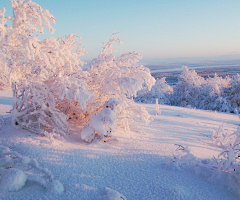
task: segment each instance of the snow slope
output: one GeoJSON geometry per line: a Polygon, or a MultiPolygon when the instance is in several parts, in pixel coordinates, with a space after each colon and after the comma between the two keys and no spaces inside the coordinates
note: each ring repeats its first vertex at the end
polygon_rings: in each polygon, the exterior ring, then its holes
{"type": "Polygon", "coordinates": [[[240,123],[237,115],[190,109],[190,108],[173,107],[160,105],[161,115],[154,115],[154,111],[155,105],[144,105],[152,116],[153,120],[148,126],[142,123],[139,127],[139,132],[132,133],[122,132],[115,132],[113,138],[106,143],[96,140],[91,143],[87,143],[81,140],[78,127],[72,129],[71,135],[64,141],[55,140],[52,144],[46,137],[42,137],[24,130],[16,130],[11,127],[7,111],[11,110],[11,93],[0,91],[0,115],[4,116],[6,123],[0,130],[0,144],[11,148],[12,151],[16,151],[22,155],[31,158],[35,158],[39,163],[41,167],[48,168],[52,173],[64,186],[64,192],[60,195],[53,193],[34,182],[27,181],[24,187],[16,192],[9,192],[4,190],[0,190],[0,199],[72,199],[84,200],[99,199],[118,199],[112,197],[121,194],[129,200],[140,200],[144,199],[151,200],[162,200],[166,199],[173,200],[181,199],[185,200],[190,199],[206,199],[210,200],[214,199],[223,200],[239,199],[236,193],[228,188],[224,180],[220,179],[210,181],[208,178],[195,174],[191,167],[176,169],[170,165],[166,165],[173,156],[178,153],[174,144],[188,146],[192,153],[198,158],[211,158],[218,155],[221,150],[217,147],[212,145],[206,144],[207,138],[203,134],[211,135],[212,130],[218,128],[222,121],[226,122],[224,126],[227,130],[235,131],[240,123]],[[111,196],[113,189],[119,192],[111,196]]]}

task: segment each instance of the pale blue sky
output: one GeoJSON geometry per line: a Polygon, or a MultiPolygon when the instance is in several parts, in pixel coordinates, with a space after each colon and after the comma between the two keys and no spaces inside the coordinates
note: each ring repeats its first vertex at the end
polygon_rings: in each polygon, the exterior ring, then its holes
{"type": "MultiPolygon", "coordinates": [[[[34,0],[44,8],[49,10],[54,16],[58,22],[53,26],[56,30],[53,37],[62,36],[75,31],[76,35],[82,36],[82,41],[88,52],[82,59],[88,61],[97,56],[103,46],[102,42],[107,42],[113,31],[120,32],[119,36],[125,45],[114,45],[117,49],[117,55],[131,51],[138,51],[143,57],[143,62],[160,62],[166,59],[185,58],[197,58],[208,57],[216,59],[225,55],[230,56],[232,55],[240,57],[240,25],[240,0],[84,0],[34,0]]],[[[0,10],[6,5],[7,14],[11,15],[11,8],[8,0],[0,0],[0,10]]],[[[46,33],[44,37],[50,37],[50,33],[46,33]]]]}

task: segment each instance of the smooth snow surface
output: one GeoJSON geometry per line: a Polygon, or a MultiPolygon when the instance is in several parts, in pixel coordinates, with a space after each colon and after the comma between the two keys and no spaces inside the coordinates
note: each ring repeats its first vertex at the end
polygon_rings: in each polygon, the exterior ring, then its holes
{"type": "MultiPolygon", "coordinates": [[[[179,168],[166,164],[176,153],[176,144],[187,146],[195,157],[202,159],[209,159],[219,154],[221,149],[215,146],[206,143],[207,139],[203,134],[211,135],[213,129],[217,129],[224,120],[224,127],[232,132],[236,130],[240,123],[237,115],[198,110],[187,108],[175,107],[160,105],[161,115],[155,115],[155,105],[144,105],[154,120],[148,126],[142,123],[139,127],[139,132],[130,133],[114,131],[113,138],[105,142],[94,140],[90,143],[86,143],[81,139],[78,127],[72,128],[71,135],[64,141],[56,140],[50,143],[49,139],[21,129],[17,130],[11,127],[8,111],[11,109],[11,93],[5,92],[0,92],[0,114],[4,115],[5,123],[0,130],[0,145],[8,147],[26,157],[22,160],[28,164],[29,159],[35,158],[41,167],[49,169],[59,182],[54,183],[52,189],[54,192],[43,187],[38,183],[27,180],[23,188],[16,192],[10,192],[6,190],[0,190],[0,199],[49,199],[94,200],[101,197],[121,194],[129,200],[194,200],[211,200],[215,199],[220,200],[230,200],[239,199],[239,196],[235,192],[227,188],[229,183],[224,180],[224,178],[211,180],[202,175],[196,175],[191,167],[179,168]]],[[[6,182],[3,174],[0,180],[3,186],[6,182]]],[[[15,175],[20,178],[20,175],[15,175]]]]}

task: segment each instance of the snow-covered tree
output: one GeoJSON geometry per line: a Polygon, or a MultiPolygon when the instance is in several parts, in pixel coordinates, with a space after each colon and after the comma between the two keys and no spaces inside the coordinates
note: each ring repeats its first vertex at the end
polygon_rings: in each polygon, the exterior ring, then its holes
{"type": "Polygon", "coordinates": [[[197,74],[195,70],[190,70],[184,66],[183,71],[179,76],[179,81],[174,89],[174,93],[170,97],[170,101],[172,105],[176,105],[185,106],[190,105],[197,108],[209,110],[215,110],[225,112],[231,112],[238,113],[239,108],[238,107],[238,95],[239,97],[238,83],[234,81],[237,80],[237,76],[233,76],[236,78],[232,78],[228,76],[224,78],[219,76],[216,73],[213,78],[209,77],[205,79],[197,74]]]}
{"type": "Polygon", "coordinates": [[[169,104],[169,97],[173,92],[173,87],[172,87],[166,83],[166,77],[164,77],[160,79],[156,79],[155,85],[153,85],[152,89],[149,91],[147,86],[145,85],[144,84],[143,89],[139,90],[135,99],[134,97],[135,102],[142,103],[155,103],[157,98],[160,103],[163,104],[169,104]]]}
{"type": "Polygon", "coordinates": [[[184,106],[189,105],[191,105],[193,101],[193,98],[197,96],[200,92],[202,87],[205,83],[205,82],[204,78],[198,75],[195,70],[190,70],[185,66],[183,66],[183,72],[179,75],[178,80],[178,82],[175,89],[174,90],[173,98],[171,100],[171,104],[176,105],[184,106]]]}
{"type": "Polygon", "coordinates": [[[70,108],[73,101],[83,107],[81,108],[86,110],[86,102],[90,99],[91,95],[86,86],[86,76],[82,71],[80,65],[85,64],[79,58],[84,52],[84,48],[78,48],[82,44],[75,40],[79,37],[72,34],[56,39],[52,37],[41,41],[36,33],[43,34],[45,26],[52,34],[54,30],[51,23],[55,23],[55,19],[48,11],[43,9],[37,4],[29,0],[12,0],[13,17],[5,17],[5,7],[1,13],[1,43],[0,41],[2,69],[4,67],[8,81],[12,88],[13,94],[12,125],[17,127],[21,127],[40,134],[45,128],[54,129],[60,134],[66,136],[68,129],[68,118],[63,111],[70,108]],[[6,24],[7,20],[12,21],[12,27],[6,24]]]}
{"type": "Polygon", "coordinates": [[[237,75],[232,76],[230,82],[230,87],[226,88],[225,88],[224,92],[226,97],[227,98],[229,103],[231,106],[231,111],[237,114],[239,114],[240,112],[240,74],[235,74],[237,75]]]}
{"type": "MultiPolygon", "coordinates": [[[[55,18],[48,11],[41,8],[41,6],[29,0],[12,0],[13,17],[9,16],[5,17],[5,7],[0,13],[0,47],[1,51],[0,56],[0,72],[5,71],[1,75],[0,87],[8,82],[12,89],[13,93],[12,125],[18,128],[24,128],[39,134],[51,136],[66,136],[69,129],[69,119],[76,120],[80,123],[90,124],[101,115],[103,121],[107,119],[112,120],[111,130],[121,126],[129,130],[129,125],[131,120],[136,117],[140,117],[148,122],[149,117],[148,113],[142,108],[133,102],[132,98],[136,93],[145,83],[150,90],[155,80],[150,74],[150,69],[136,63],[142,57],[136,52],[124,54],[117,59],[113,56],[112,51],[114,50],[113,45],[115,41],[121,43],[121,41],[113,35],[110,40],[104,47],[97,59],[92,61],[88,71],[83,71],[81,66],[85,63],[79,59],[84,54],[85,49],[81,47],[80,38],[72,33],[64,37],[60,37],[56,39],[52,37],[40,41],[39,35],[44,34],[45,28],[53,34],[54,30],[52,26],[55,22],[55,18]],[[109,102],[115,102],[118,109],[110,109],[106,107],[109,102]]],[[[99,136],[106,135],[105,133],[101,134],[98,132],[99,136]]],[[[97,132],[95,127],[94,132],[97,132]]]]}

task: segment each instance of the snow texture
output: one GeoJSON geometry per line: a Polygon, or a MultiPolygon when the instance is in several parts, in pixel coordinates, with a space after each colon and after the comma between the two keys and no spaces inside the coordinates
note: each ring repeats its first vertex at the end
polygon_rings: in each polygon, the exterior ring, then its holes
{"type": "Polygon", "coordinates": [[[240,110],[239,87],[240,75],[222,78],[217,75],[205,79],[185,66],[175,87],[170,87],[163,78],[156,81],[151,75],[150,70],[139,63],[142,56],[135,51],[123,54],[116,59],[113,53],[115,42],[122,44],[115,31],[96,59],[92,60],[87,70],[83,71],[81,66],[85,63],[79,59],[85,52],[81,42],[76,40],[81,38],[72,33],[58,39],[51,37],[40,41],[40,35],[47,29],[51,34],[55,31],[52,25],[57,21],[50,12],[31,0],[11,0],[13,16],[5,16],[6,11],[5,6],[0,12],[0,50],[0,89],[5,91],[0,91],[0,199],[102,199],[106,200],[125,199],[168,199],[177,200],[208,199],[229,200],[239,199],[240,178],[239,147],[240,133],[238,116],[229,113],[239,114],[240,110]],[[226,114],[195,109],[191,107],[209,110],[226,112],[226,114]],[[148,103],[156,103],[152,105],[139,104],[135,102],[148,103]],[[181,106],[186,108],[170,106],[165,104],[181,106]],[[58,177],[61,182],[56,180],[54,176],[58,177]],[[213,129],[212,135],[208,135],[213,129]]]}
{"type": "Polygon", "coordinates": [[[56,194],[62,194],[64,192],[64,188],[62,184],[62,183],[57,180],[54,180],[52,184],[52,192],[56,194]]]}
{"type": "MultiPolygon", "coordinates": [[[[213,165],[214,169],[208,167],[213,157],[224,160],[218,167],[230,166],[235,167],[226,161],[227,156],[217,158],[222,151],[222,147],[211,142],[212,130],[223,130],[225,135],[235,133],[228,141],[234,143],[238,138],[239,119],[237,115],[188,108],[160,105],[161,115],[155,115],[155,104],[142,104],[154,120],[149,126],[144,123],[139,124],[141,132],[133,132],[115,131],[107,142],[96,140],[88,144],[80,139],[77,126],[71,130],[71,135],[64,141],[55,139],[54,143],[49,142],[48,138],[37,135],[26,130],[17,130],[11,127],[11,121],[6,117],[8,113],[1,112],[6,122],[0,132],[0,152],[16,152],[20,155],[24,155],[20,163],[24,168],[30,165],[36,167],[44,166],[40,169],[45,169],[45,173],[56,176],[52,183],[42,176],[26,173],[27,179],[24,186],[16,192],[10,192],[2,189],[0,193],[0,199],[21,199],[25,200],[36,199],[66,199],[81,200],[102,198],[110,196],[105,189],[107,187],[117,191],[128,199],[171,200],[183,199],[188,200],[196,199],[223,200],[239,200],[239,184],[236,179],[224,171],[218,174],[217,165],[213,165]],[[176,151],[179,146],[188,147],[188,153],[180,150],[176,151]],[[177,162],[172,163],[174,154],[177,162]],[[219,128],[224,120],[223,129],[219,128]],[[57,178],[62,184],[55,182],[57,178]]],[[[235,151],[229,151],[229,158],[233,156],[235,151]]],[[[10,163],[10,159],[4,161],[10,163]]],[[[6,168],[0,171],[11,169],[6,168]]],[[[5,96],[0,91],[0,95],[5,96]]],[[[25,171],[25,168],[19,170],[25,171]]]]}
{"type": "Polygon", "coordinates": [[[8,191],[17,191],[23,187],[24,186],[27,179],[27,177],[22,170],[17,169],[13,168],[8,168],[10,169],[5,169],[3,173],[1,173],[1,176],[0,189],[8,191]]]}
{"type": "Polygon", "coordinates": [[[55,180],[53,175],[49,169],[40,167],[36,159],[31,159],[27,156],[23,156],[15,151],[11,151],[11,149],[7,147],[0,145],[0,177],[1,175],[0,184],[0,189],[8,191],[17,191],[21,189],[25,184],[26,180],[35,182],[47,189],[50,187],[52,192],[56,194],[61,194],[64,190],[63,185],[57,180],[55,180]]]}
{"type": "Polygon", "coordinates": [[[101,197],[96,198],[99,200],[127,200],[127,198],[125,197],[117,191],[114,190],[109,188],[106,188],[105,191],[106,194],[101,197]]]}

